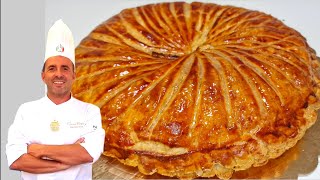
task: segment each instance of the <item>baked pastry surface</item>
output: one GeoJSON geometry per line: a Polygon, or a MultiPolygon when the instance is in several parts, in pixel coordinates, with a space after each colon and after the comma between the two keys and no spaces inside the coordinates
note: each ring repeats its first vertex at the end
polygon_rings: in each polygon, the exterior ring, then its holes
{"type": "Polygon", "coordinates": [[[101,110],[103,125],[106,132],[104,155],[116,158],[123,163],[132,166],[137,166],[142,173],[147,174],[157,173],[168,176],[176,176],[180,178],[211,177],[216,176],[223,179],[231,178],[233,172],[246,169],[252,166],[261,166],[269,160],[277,157],[296,144],[306,131],[316,120],[320,94],[320,67],[315,51],[311,49],[302,35],[275,18],[261,12],[230,6],[221,6],[216,4],[194,2],[190,4],[182,2],[172,2],[147,5],[124,10],[96,27],[80,44],[76,49],[76,78],[72,91],[75,98],[98,105],[101,110]]]}

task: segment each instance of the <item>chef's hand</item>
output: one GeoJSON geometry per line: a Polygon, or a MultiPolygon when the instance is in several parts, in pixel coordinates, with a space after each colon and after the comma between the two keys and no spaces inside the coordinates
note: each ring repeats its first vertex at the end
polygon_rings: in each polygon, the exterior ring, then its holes
{"type": "Polygon", "coordinates": [[[60,163],[59,165],[61,168],[61,170],[65,170],[71,167],[73,165],[71,165],[60,163]]]}
{"type": "Polygon", "coordinates": [[[85,142],[85,138],[83,137],[79,138],[74,144],[78,144],[83,143],[85,142]]]}
{"type": "MultiPolygon", "coordinates": [[[[40,144],[36,144],[36,143],[34,144],[29,144],[27,147],[27,153],[37,158],[45,159],[50,160],[51,160],[51,159],[44,156],[45,145],[40,144]]],[[[75,143],[74,141],[74,144],[78,144],[83,143],[85,142],[85,138],[83,137],[79,138],[75,143]]]]}
{"type": "Polygon", "coordinates": [[[41,155],[42,154],[44,153],[42,152],[41,152],[43,148],[41,147],[44,145],[38,144],[29,144],[27,147],[27,153],[37,158],[42,158],[41,155]]]}

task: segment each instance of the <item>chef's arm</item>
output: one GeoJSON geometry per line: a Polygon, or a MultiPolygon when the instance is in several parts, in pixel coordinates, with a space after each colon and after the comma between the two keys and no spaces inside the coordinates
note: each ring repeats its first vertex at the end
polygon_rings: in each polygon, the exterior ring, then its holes
{"type": "Polygon", "coordinates": [[[86,125],[83,129],[81,136],[81,138],[77,140],[74,144],[62,145],[52,145],[36,144],[32,144],[28,145],[28,153],[38,158],[49,158],[60,162],[64,164],[73,165],[88,163],[92,163],[98,160],[103,151],[104,144],[105,132],[103,128],[102,129],[100,110],[97,106],[91,106],[88,107],[86,118],[88,119],[86,125]]]}
{"type": "Polygon", "coordinates": [[[29,154],[24,154],[22,155],[10,165],[10,169],[12,170],[16,170],[23,171],[36,174],[44,173],[48,173],[55,172],[67,169],[71,166],[70,165],[64,164],[59,162],[48,160],[39,159],[29,154]]]}
{"type": "Polygon", "coordinates": [[[6,145],[6,152],[9,168],[13,170],[25,171],[26,172],[38,174],[39,173],[46,173],[55,172],[67,169],[71,166],[60,162],[41,159],[35,157],[27,153],[28,146],[31,142],[25,134],[25,124],[23,120],[23,115],[25,110],[23,104],[18,110],[15,119],[13,123],[10,127],[8,133],[8,141],[6,145]]]}
{"type": "Polygon", "coordinates": [[[38,158],[47,158],[60,162],[64,164],[73,165],[77,165],[85,163],[89,163],[93,161],[93,159],[84,147],[83,147],[78,143],[74,143],[76,144],[62,145],[52,145],[34,144],[30,144],[28,147],[28,154],[38,158]]]}

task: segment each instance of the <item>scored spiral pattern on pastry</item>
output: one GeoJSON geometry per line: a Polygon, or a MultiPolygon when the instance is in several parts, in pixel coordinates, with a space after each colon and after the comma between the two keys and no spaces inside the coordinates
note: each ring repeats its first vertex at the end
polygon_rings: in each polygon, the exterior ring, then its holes
{"type": "Polygon", "coordinates": [[[125,164],[138,167],[141,172],[147,174],[159,173],[168,176],[177,176],[181,178],[210,177],[216,175],[220,178],[231,178],[232,172],[264,164],[270,159],[279,156],[298,141],[315,121],[319,107],[319,63],[314,52],[301,34],[273,17],[264,13],[231,6],[222,6],[210,3],[193,3],[175,2],[154,4],[124,10],[96,27],[80,44],[76,49],[76,69],[77,77],[72,90],[76,98],[98,105],[101,110],[103,124],[106,134],[104,154],[118,159],[125,164]]]}

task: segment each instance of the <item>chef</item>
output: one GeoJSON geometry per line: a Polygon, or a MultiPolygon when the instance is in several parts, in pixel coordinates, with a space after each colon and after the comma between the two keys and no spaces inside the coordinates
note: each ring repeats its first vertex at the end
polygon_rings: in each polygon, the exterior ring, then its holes
{"type": "Polygon", "coordinates": [[[100,156],[103,151],[105,133],[102,127],[100,109],[95,105],[84,102],[72,97],[71,90],[72,84],[75,79],[75,52],[73,36],[71,31],[62,20],[57,20],[50,29],[47,36],[46,50],[43,68],[41,74],[42,79],[46,86],[46,95],[41,99],[25,103],[20,106],[16,114],[13,124],[9,127],[8,140],[6,147],[6,152],[9,168],[13,170],[20,170],[22,179],[28,179],[47,180],[52,179],[85,180],[92,179],[92,165],[100,156]]]}

